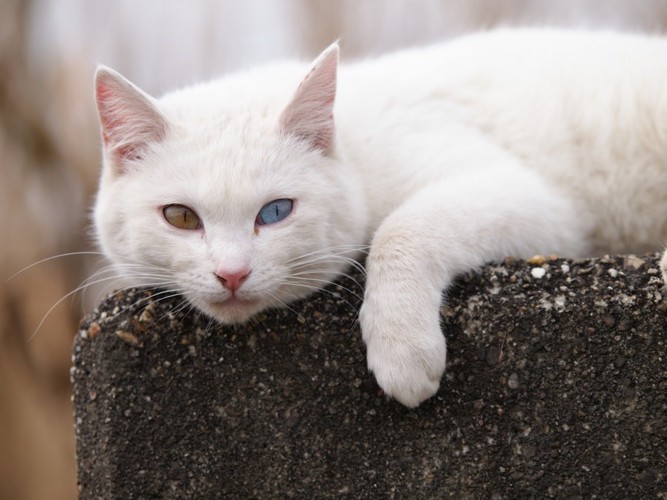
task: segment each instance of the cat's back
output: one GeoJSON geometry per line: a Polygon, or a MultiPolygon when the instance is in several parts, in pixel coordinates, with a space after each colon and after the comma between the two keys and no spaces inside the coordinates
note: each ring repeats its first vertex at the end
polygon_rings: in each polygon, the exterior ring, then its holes
{"type": "Polygon", "coordinates": [[[576,168],[597,168],[596,163],[603,162],[606,170],[613,168],[615,162],[627,163],[627,158],[645,150],[645,142],[654,142],[663,156],[667,151],[665,119],[667,115],[667,39],[655,36],[610,32],[529,29],[525,30],[505,30],[472,36],[438,49],[445,62],[442,67],[442,92],[464,109],[464,118],[529,164],[555,174],[562,174],[570,166],[576,168]],[[615,149],[616,157],[609,154],[610,149],[615,149]]]}
{"type": "MultiPolygon", "coordinates": [[[[388,126],[395,126],[391,118],[406,124],[433,126],[424,118],[431,118],[442,124],[443,110],[458,120],[469,119],[476,124],[493,116],[519,123],[523,113],[535,119],[534,109],[541,107],[543,116],[549,117],[551,111],[567,112],[583,103],[590,107],[607,96],[618,97],[618,92],[633,93],[640,85],[644,95],[661,90],[667,83],[667,41],[662,38],[609,32],[593,32],[550,29],[506,29],[474,34],[430,46],[410,49],[372,58],[349,62],[343,53],[335,111],[337,120],[344,127],[354,124],[372,126],[379,119],[388,126]],[[423,106],[431,110],[424,117],[423,106]]],[[[296,61],[285,61],[242,70],[211,81],[169,93],[161,99],[163,106],[180,118],[199,120],[208,115],[212,119],[249,117],[270,126],[292,96],[309,65],[296,61]]]]}
{"type": "Polygon", "coordinates": [[[628,214],[641,214],[649,222],[641,237],[613,232],[600,236],[603,245],[624,248],[625,240],[640,241],[648,247],[667,233],[661,219],[646,215],[667,210],[664,194],[667,184],[667,38],[633,34],[546,29],[498,30],[477,34],[430,47],[409,50],[350,67],[348,83],[342,73],[339,122],[354,133],[345,136],[354,154],[366,155],[369,175],[387,193],[395,186],[402,197],[432,179],[479,167],[493,167],[493,161],[484,161],[485,143],[506,151],[529,168],[539,171],[584,203],[584,209],[595,213],[604,205],[599,227],[628,226],[628,214]],[[370,154],[355,145],[363,144],[379,146],[370,154]]]}
{"type": "MultiPolygon", "coordinates": [[[[622,137],[628,151],[635,151],[652,140],[663,155],[667,152],[667,40],[659,36],[552,29],[508,29],[475,34],[428,47],[412,49],[354,64],[341,72],[338,108],[338,119],[346,142],[401,144],[408,138],[427,134],[458,135],[466,127],[482,134],[537,168],[547,171],[563,171],[568,165],[595,164],[597,160],[607,161],[610,142],[622,137]],[[376,135],[383,135],[385,141],[375,141],[376,135]]],[[[456,143],[425,156],[442,158],[444,166],[448,151],[456,150],[456,143]]]]}
{"type": "Polygon", "coordinates": [[[490,111],[532,109],[539,103],[542,108],[562,108],[562,99],[593,104],[609,93],[632,93],[640,90],[644,95],[662,89],[667,81],[667,39],[662,37],[605,31],[582,31],[562,29],[502,29],[474,34],[430,46],[411,49],[352,64],[341,72],[341,105],[346,112],[353,108],[358,109],[358,102],[362,100],[372,105],[377,101],[398,105],[430,100],[432,104],[449,101],[474,112],[477,107],[488,115],[490,111]]]}

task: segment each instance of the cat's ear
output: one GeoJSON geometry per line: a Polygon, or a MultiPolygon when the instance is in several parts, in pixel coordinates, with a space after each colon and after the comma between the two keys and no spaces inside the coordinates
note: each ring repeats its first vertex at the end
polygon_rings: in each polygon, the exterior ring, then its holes
{"type": "Polygon", "coordinates": [[[301,83],[292,99],[282,113],[280,120],[280,128],[282,133],[293,135],[308,142],[314,147],[328,153],[332,145],[334,134],[334,126],[333,109],[336,92],[339,51],[338,43],[334,43],[325,50],[314,62],[309,72],[301,83]]]}
{"type": "Polygon", "coordinates": [[[120,174],[128,163],[142,158],[147,148],[153,143],[161,141],[165,136],[167,129],[167,121],[154,103],[153,99],[119,74],[108,68],[101,66],[97,69],[95,76],[95,96],[98,114],[101,126],[103,143],[108,155],[120,174]]]}

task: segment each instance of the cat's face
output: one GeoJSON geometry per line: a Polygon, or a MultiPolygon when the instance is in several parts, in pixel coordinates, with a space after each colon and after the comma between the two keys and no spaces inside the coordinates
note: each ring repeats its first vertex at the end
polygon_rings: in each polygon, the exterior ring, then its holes
{"type": "Polygon", "coordinates": [[[225,323],[242,322],[264,308],[283,305],[327,284],[348,265],[348,258],[357,256],[365,237],[366,211],[358,180],[350,167],[335,159],[332,114],[337,53],[334,47],[323,53],[291,99],[258,95],[248,102],[236,102],[231,95],[221,101],[214,93],[226,91],[224,83],[181,91],[156,102],[111,70],[99,69],[96,82],[96,93],[104,143],[104,168],[95,210],[95,226],[100,246],[121,274],[137,284],[156,286],[182,294],[192,305],[225,323]]]}

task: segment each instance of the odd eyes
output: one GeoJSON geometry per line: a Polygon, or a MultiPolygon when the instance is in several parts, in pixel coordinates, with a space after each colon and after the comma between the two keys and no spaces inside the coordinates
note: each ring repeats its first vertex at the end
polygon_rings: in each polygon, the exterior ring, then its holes
{"type": "Polygon", "coordinates": [[[257,225],[267,225],[279,222],[289,216],[293,208],[293,200],[289,199],[278,199],[270,202],[263,206],[257,215],[256,222],[257,225]]]}
{"type": "Polygon", "coordinates": [[[180,229],[191,230],[201,229],[202,225],[201,222],[197,214],[191,209],[183,205],[177,204],[171,204],[163,207],[163,215],[166,221],[173,226],[180,229]]]}
{"type": "MultiPolygon", "coordinates": [[[[190,230],[197,230],[203,228],[202,223],[200,218],[193,210],[186,206],[178,204],[171,204],[163,207],[162,212],[165,219],[169,224],[179,229],[190,230]]],[[[258,225],[270,225],[281,221],[288,217],[293,209],[294,202],[290,199],[278,199],[270,202],[263,206],[256,217],[255,223],[258,225]]]]}

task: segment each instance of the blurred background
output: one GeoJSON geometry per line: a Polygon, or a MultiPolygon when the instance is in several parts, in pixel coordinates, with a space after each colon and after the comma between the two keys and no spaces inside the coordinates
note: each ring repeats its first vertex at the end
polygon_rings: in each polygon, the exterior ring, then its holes
{"type": "Polygon", "coordinates": [[[529,25],[595,28],[662,33],[667,26],[666,0],[311,0],[139,0],[1,0],[0,13],[0,499],[76,499],[75,447],[68,375],[71,345],[80,318],[100,297],[100,290],[72,296],[50,309],[92,274],[101,261],[90,255],[65,256],[40,263],[7,280],[19,270],[52,256],[93,250],[87,214],[93,198],[100,165],[98,129],[92,96],[92,77],[97,62],[112,66],[154,96],[172,88],[271,59],[296,56],[310,59],[335,39],[341,38],[343,60],[376,54],[402,47],[423,44],[499,25],[529,25]]]}

